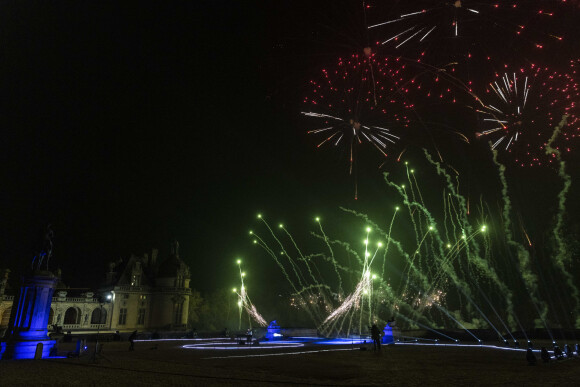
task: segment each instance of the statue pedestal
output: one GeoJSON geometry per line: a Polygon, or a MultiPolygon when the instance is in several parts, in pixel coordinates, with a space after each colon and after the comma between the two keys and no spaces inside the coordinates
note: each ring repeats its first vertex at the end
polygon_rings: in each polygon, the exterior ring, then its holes
{"type": "Polygon", "coordinates": [[[281,330],[280,326],[277,325],[277,321],[275,320],[271,322],[267,328],[266,338],[269,340],[281,340],[282,338],[281,330]]]}
{"type": "Polygon", "coordinates": [[[13,305],[11,320],[7,334],[7,341],[0,346],[0,359],[34,359],[38,344],[42,344],[42,358],[46,357],[57,341],[49,339],[47,327],[52,298],[58,279],[47,271],[40,271],[29,277],[24,278],[18,298],[13,305]]]}
{"type": "Polygon", "coordinates": [[[391,326],[389,322],[385,327],[383,331],[382,342],[382,344],[394,344],[395,342],[395,336],[399,336],[400,332],[398,328],[391,326]]]}

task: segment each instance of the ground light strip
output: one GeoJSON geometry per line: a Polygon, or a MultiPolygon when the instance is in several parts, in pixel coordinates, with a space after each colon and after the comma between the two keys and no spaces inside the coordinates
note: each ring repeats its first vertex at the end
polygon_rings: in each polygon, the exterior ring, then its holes
{"type": "Polygon", "coordinates": [[[286,348],[290,348],[303,347],[305,343],[293,342],[280,342],[280,344],[271,343],[268,345],[239,345],[236,343],[232,343],[228,345],[216,345],[212,343],[194,344],[186,344],[182,346],[182,348],[191,349],[207,349],[224,350],[263,349],[286,348]]]}
{"type": "MultiPolygon", "coordinates": [[[[411,345],[430,346],[434,346],[457,347],[468,347],[487,348],[499,350],[515,351],[522,352],[527,352],[527,349],[506,347],[502,347],[490,345],[478,344],[441,344],[419,343],[409,343],[397,342],[396,345],[411,345]]],[[[541,353],[541,349],[532,349],[532,351],[537,353],[541,353]]],[[[580,355],[578,352],[572,352],[573,354],[580,355]]],[[[554,359],[555,359],[555,356],[550,356],[554,359]]]]}
{"type": "Polygon", "coordinates": [[[323,352],[346,351],[352,351],[352,348],[344,348],[342,349],[333,349],[319,350],[307,351],[291,352],[277,353],[267,354],[245,355],[235,355],[229,356],[213,357],[201,358],[205,360],[210,359],[217,359],[240,358],[258,357],[277,356],[294,355],[303,354],[318,353],[323,352]]]}

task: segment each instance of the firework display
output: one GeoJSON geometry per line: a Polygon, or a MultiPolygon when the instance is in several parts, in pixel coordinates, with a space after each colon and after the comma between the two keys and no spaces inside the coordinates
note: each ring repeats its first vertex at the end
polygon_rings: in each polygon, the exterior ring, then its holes
{"type": "MultiPolygon", "coordinates": [[[[366,28],[383,30],[385,38],[381,39],[380,45],[400,49],[419,50],[428,48],[434,42],[456,60],[469,59],[476,55],[483,55],[482,50],[486,51],[486,57],[505,48],[493,45],[519,40],[524,45],[539,49],[543,48],[547,41],[563,41],[563,35],[547,32],[542,27],[544,22],[549,22],[554,16],[553,4],[525,1],[486,2],[469,0],[445,1],[434,0],[428,1],[403,3],[393,8],[378,3],[373,14],[377,22],[371,24],[366,28]],[[388,19],[379,21],[385,14],[393,16],[388,19]],[[442,42],[446,43],[444,48],[442,42]]],[[[428,49],[430,55],[437,55],[434,49],[428,49]]]]}
{"type": "Polygon", "coordinates": [[[514,162],[522,166],[540,165],[544,162],[551,163],[555,161],[555,155],[551,153],[546,154],[546,144],[551,137],[555,127],[564,115],[568,116],[566,125],[561,131],[561,144],[564,152],[571,152],[571,141],[578,135],[578,120],[576,110],[576,102],[580,96],[579,86],[574,77],[567,73],[562,74],[533,64],[526,68],[521,68],[516,71],[503,74],[489,84],[484,94],[480,94],[483,106],[475,109],[480,115],[480,130],[476,136],[491,142],[491,148],[510,153],[514,162]]]}
{"type": "MultiPolygon", "coordinates": [[[[306,255],[283,225],[277,234],[261,215],[259,219],[268,232],[262,235],[254,231],[250,233],[255,243],[274,259],[294,291],[291,300],[293,307],[306,313],[325,335],[346,335],[364,331],[366,326],[394,315],[404,317],[408,327],[428,326],[436,329],[500,327],[508,332],[522,328],[521,324],[544,326],[548,318],[548,306],[539,296],[538,278],[530,264],[530,256],[517,251],[526,249],[509,232],[505,234],[494,229],[509,230],[510,224],[501,222],[502,216],[484,211],[476,217],[470,215],[466,198],[459,193],[445,167],[426,154],[427,162],[440,178],[443,202],[426,201],[416,171],[405,164],[403,183],[395,183],[391,177],[387,177],[387,185],[396,195],[395,203],[386,222],[377,222],[367,215],[351,210],[343,209],[367,226],[360,231],[361,241],[355,243],[329,237],[319,217],[314,220],[318,230],[312,233],[315,239],[322,242],[323,250],[306,255]],[[505,274],[517,270],[523,274],[530,293],[524,296],[509,288],[505,274]],[[518,254],[518,260],[507,261],[502,257],[495,255],[504,245],[518,254]],[[534,306],[539,311],[537,315],[518,309],[514,302],[516,295],[520,301],[519,306],[534,306]],[[494,313],[490,314],[490,300],[492,294],[495,301],[494,313]],[[413,230],[410,234],[396,229],[413,230]]],[[[510,208],[506,208],[503,216],[511,217],[510,208]]]]}
{"type": "Polygon", "coordinates": [[[395,59],[378,57],[367,50],[366,54],[359,55],[355,54],[348,58],[339,60],[333,69],[323,69],[321,79],[309,81],[310,92],[303,101],[307,109],[300,113],[308,119],[309,125],[314,127],[307,132],[321,138],[316,147],[333,146],[345,148],[348,156],[350,174],[356,173],[359,155],[365,149],[364,145],[369,145],[386,158],[411,122],[409,110],[414,106],[407,101],[408,86],[411,81],[407,76],[406,66],[395,59]]]}
{"type": "Polygon", "coordinates": [[[356,225],[361,243],[329,236],[318,217],[312,235],[319,244],[317,251],[308,253],[282,224],[277,231],[260,215],[260,228],[249,233],[254,243],[273,259],[291,288],[289,307],[304,313],[322,334],[344,336],[364,332],[367,327],[395,316],[407,328],[434,330],[463,329],[480,342],[471,329],[492,329],[504,343],[517,330],[524,333],[532,327],[545,329],[551,335],[551,326],[580,327],[580,294],[575,276],[576,265],[567,233],[566,203],[573,183],[566,162],[574,154],[580,128],[577,106],[580,96],[578,60],[561,60],[542,55],[566,43],[554,15],[570,6],[569,1],[487,2],[465,0],[406,2],[391,4],[363,3],[368,31],[386,36],[354,54],[340,57],[335,65],[322,68],[319,76],[309,80],[300,113],[319,149],[335,148],[347,160],[348,172],[355,177],[355,200],[358,196],[357,170],[375,168],[366,155],[372,154],[400,161],[408,148],[418,147],[437,177],[429,177],[428,189],[405,162],[403,179],[393,177],[396,166],[382,171],[394,205],[387,211],[377,208],[381,221],[354,210],[341,208],[362,223],[356,225]],[[519,199],[509,185],[507,171],[521,171],[513,167],[536,167],[560,179],[563,184],[553,204],[550,236],[538,250],[527,230],[519,199]],[[470,211],[469,184],[465,195],[463,173],[468,170],[467,179],[479,180],[470,169],[472,160],[493,171],[496,187],[481,189],[477,216],[470,211]],[[448,133],[458,133],[462,143],[450,141],[451,136],[433,137],[430,130],[437,125],[446,126],[448,133]],[[566,317],[547,298],[552,290],[567,308],[566,317]],[[466,152],[473,158],[459,165],[446,161],[466,152]],[[533,264],[541,253],[551,257],[540,264],[533,264]],[[421,140],[432,135],[430,145],[421,140]],[[550,272],[550,286],[543,269],[550,272]],[[442,143],[447,152],[438,149],[442,143]]]}
{"type": "Polygon", "coordinates": [[[252,328],[252,321],[255,321],[258,325],[263,327],[268,325],[266,321],[260,314],[257,310],[255,306],[251,301],[248,294],[247,289],[244,283],[244,278],[246,274],[242,269],[241,263],[243,262],[239,259],[236,261],[239,267],[240,281],[240,286],[239,291],[236,287],[232,291],[237,295],[238,301],[237,303],[239,311],[239,320],[238,329],[241,329],[242,315],[244,310],[246,312],[248,319],[249,327],[252,328]]]}

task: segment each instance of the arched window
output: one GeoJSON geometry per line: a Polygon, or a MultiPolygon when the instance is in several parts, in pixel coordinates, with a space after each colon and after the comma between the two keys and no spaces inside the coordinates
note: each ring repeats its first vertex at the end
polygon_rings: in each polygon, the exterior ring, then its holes
{"type": "Polygon", "coordinates": [[[80,320],[80,314],[77,308],[71,307],[66,310],[64,319],[64,323],[65,325],[70,324],[79,324],[80,320]]]}
{"type": "Polygon", "coordinates": [[[97,308],[93,310],[91,317],[91,324],[105,324],[106,322],[107,312],[105,309],[97,308]]]}
{"type": "Polygon", "coordinates": [[[54,312],[53,308],[51,308],[49,314],[48,325],[53,325],[54,316],[54,312]]]}

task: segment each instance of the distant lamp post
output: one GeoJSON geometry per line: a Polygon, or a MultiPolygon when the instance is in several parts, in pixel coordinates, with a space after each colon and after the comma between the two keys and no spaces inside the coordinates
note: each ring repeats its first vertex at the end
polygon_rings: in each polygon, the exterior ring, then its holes
{"type": "Polygon", "coordinates": [[[110,303],[113,301],[113,297],[112,293],[102,293],[104,294],[99,294],[97,298],[99,303],[99,318],[97,326],[97,333],[95,347],[93,354],[90,361],[96,363],[99,358],[104,358],[110,362],[110,360],[106,358],[102,355],[99,347],[100,343],[99,344],[100,328],[101,324],[106,324],[106,319],[103,319],[103,307],[105,303],[110,303]]]}

